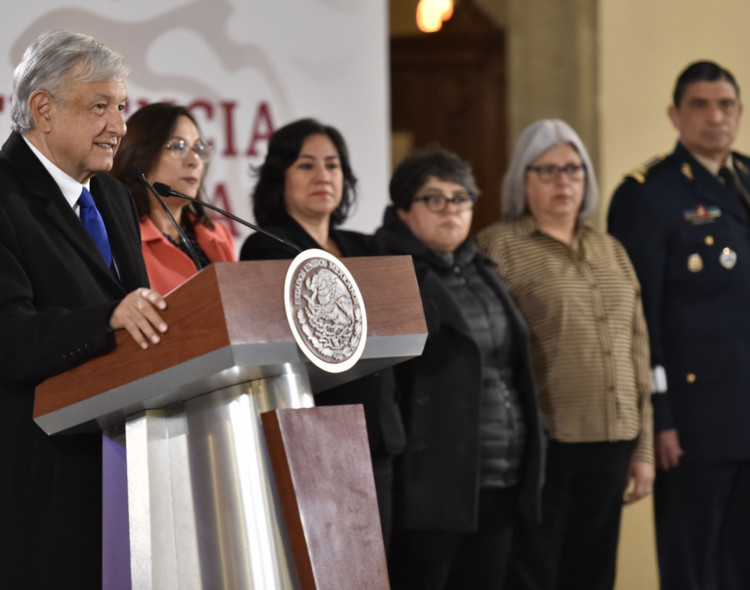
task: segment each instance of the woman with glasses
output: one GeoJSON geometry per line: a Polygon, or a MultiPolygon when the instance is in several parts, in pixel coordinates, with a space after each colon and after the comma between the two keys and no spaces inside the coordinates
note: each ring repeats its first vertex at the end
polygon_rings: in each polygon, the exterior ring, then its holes
{"type": "MultiPolygon", "coordinates": [[[[264,162],[257,170],[258,180],[252,194],[253,211],[258,225],[302,249],[322,249],[338,257],[365,256],[376,255],[372,237],[361,233],[340,229],[355,201],[357,180],[350,164],[348,148],[341,133],[335,128],[309,118],[294,121],[276,130],[271,137],[264,162]]],[[[401,452],[405,442],[400,413],[394,397],[393,373],[389,368],[315,395],[316,405],[363,404],[384,542],[387,550],[390,535],[393,465],[394,456],[401,452]]],[[[292,259],[298,252],[260,232],[248,236],[239,254],[242,260],[292,259]]]]}
{"type": "Polygon", "coordinates": [[[166,103],[154,103],[141,108],[127,119],[127,133],[122,140],[111,173],[128,187],[134,199],[141,221],[141,243],[151,287],[165,295],[198,271],[193,255],[197,256],[201,268],[212,262],[236,260],[232,235],[226,227],[210,219],[200,204],[176,197],[164,197],[166,204],[175,221],[181,226],[192,247],[193,252],[183,243],[175,226],[157,199],[144,184],[136,180],[128,170],[134,168],[143,173],[150,183],[162,183],[185,195],[200,199],[202,195],[202,182],[212,155],[212,148],[205,144],[194,118],[187,108],[166,103]]]}
{"type": "Polygon", "coordinates": [[[376,236],[388,254],[412,255],[429,335],[422,356],[393,367],[407,435],[407,448],[398,460],[395,474],[394,521],[390,557],[392,589],[511,589],[504,582],[516,514],[519,509],[532,521],[537,514],[541,482],[543,445],[535,392],[532,381],[527,329],[508,292],[497,276],[494,264],[479,251],[469,232],[478,190],[469,166],[454,154],[440,148],[430,148],[407,157],[396,169],[389,184],[392,203],[376,236]]]}
{"type": "Polygon", "coordinates": [[[541,524],[522,519],[513,548],[508,586],[520,590],[613,589],[622,503],[630,504],[650,493],[654,476],[648,340],[638,281],[623,247],[616,240],[585,223],[594,213],[598,197],[597,183],[587,151],[575,131],[561,120],[540,120],[525,129],[518,140],[502,188],[504,221],[486,228],[477,236],[481,249],[497,262],[499,273],[522,312],[530,329],[534,376],[549,436],[541,524]]]}

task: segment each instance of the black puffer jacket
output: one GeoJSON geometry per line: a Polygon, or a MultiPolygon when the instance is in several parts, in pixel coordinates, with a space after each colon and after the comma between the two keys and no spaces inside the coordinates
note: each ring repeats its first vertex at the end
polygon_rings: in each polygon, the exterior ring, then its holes
{"type": "MultiPolygon", "coordinates": [[[[396,366],[397,391],[407,432],[407,448],[397,462],[394,505],[395,527],[416,530],[428,529],[461,532],[476,531],[479,491],[480,447],[479,432],[481,356],[455,299],[445,285],[440,275],[453,272],[452,265],[418,240],[398,217],[392,206],[386,210],[384,224],[374,235],[384,253],[412,255],[428,328],[428,337],[422,356],[396,366]]],[[[478,251],[471,262],[505,306],[515,343],[519,347],[515,386],[518,391],[526,422],[526,444],[520,483],[520,508],[532,519],[538,518],[544,455],[542,427],[530,368],[529,337],[524,321],[496,272],[492,261],[478,251]]]]}

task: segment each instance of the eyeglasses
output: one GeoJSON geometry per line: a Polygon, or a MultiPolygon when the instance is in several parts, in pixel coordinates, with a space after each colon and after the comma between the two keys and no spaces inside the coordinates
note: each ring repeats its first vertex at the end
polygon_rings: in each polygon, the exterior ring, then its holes
{"type": "Polygon", "coordinates": [[[558,179],[560,174],[564,172],[570,181],[580,181],[584,179],[586,175],[586,168],[584,164],[568,164],[564,166],[559,166],[552,164],[535,166],[527,166],[526,170],[535,172],[541,182],[548,183],[554,182],[558,179]]]}
{"type": "Polygon", "coordinates": [[[449,204],[453,204],[456,211],[463,211],[473,209],[475,198],[473,195],[466,193],[457,193],[454,197],[450,198],[441,193],[433,193],[413,198],[411,202],[424,202],[428,210],[434,213],[441,213],[446,210],[449,204]]]}
{"type": "Polygon", "coordinates": [[[210,163],[213,153],[213,148],[210,146],[202,144],[194,145],[189,145],[184,139],[177,139],[169,141],[164,147],[173,155],[181,160],[186,158],[192,150],[205,164],[210,163]]]}

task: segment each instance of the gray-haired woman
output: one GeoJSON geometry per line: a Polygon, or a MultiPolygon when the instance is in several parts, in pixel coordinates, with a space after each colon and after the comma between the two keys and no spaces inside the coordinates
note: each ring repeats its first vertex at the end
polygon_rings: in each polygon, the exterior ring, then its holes
{"type": "Polygon", "coordinates": [[[633,502],[649,493],[654,477],[648,341],[638,281],[623,247],[616,240],[583,222],[595,211],[598,195],[597,183],[587,151],[575,131],[562,120],[540,120],[525,129],[518,140],[503,186],[504,222],[488,227],[478,235],[480,247],[498,263],[498,270],[525,317],[531,333],[532,362],[541,408],[547,423],[549,442],[541,524],[528,522],[517,528],[511,561],[509,587],[516,589],[612,589],[614,582],[617,546],[622,504],[633,502]]]}

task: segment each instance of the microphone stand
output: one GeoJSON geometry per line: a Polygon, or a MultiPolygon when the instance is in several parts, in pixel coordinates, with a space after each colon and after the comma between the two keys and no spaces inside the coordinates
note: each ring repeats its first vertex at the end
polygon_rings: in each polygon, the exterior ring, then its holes
{"type": "Polygon", "coordinates": [[[280,242],[298,253],[302,252],[302,249],[296,245],[262,228],[244,220],[212,204],[190,196],[186,195],[174,190],[170,186],[163,183],[155,182],[152,189],[156,191],[163,196],[171,196],[180,198],[195,202],[201,205],[219,213],[247,227],[256,231],[264,234],[280,242]]]}
{"type": "Polygon", "coordinates": [[[199,271],[203,268],[196,251],[180,225],[176,220],[166,204],[163,198],[150,182],[146,179],[145,174],[135,168],[129,167],[126,172],[139,182],[147,186],[154,195],[167,215],[173,225],[176,229],[190,257],[199,271]]]}

